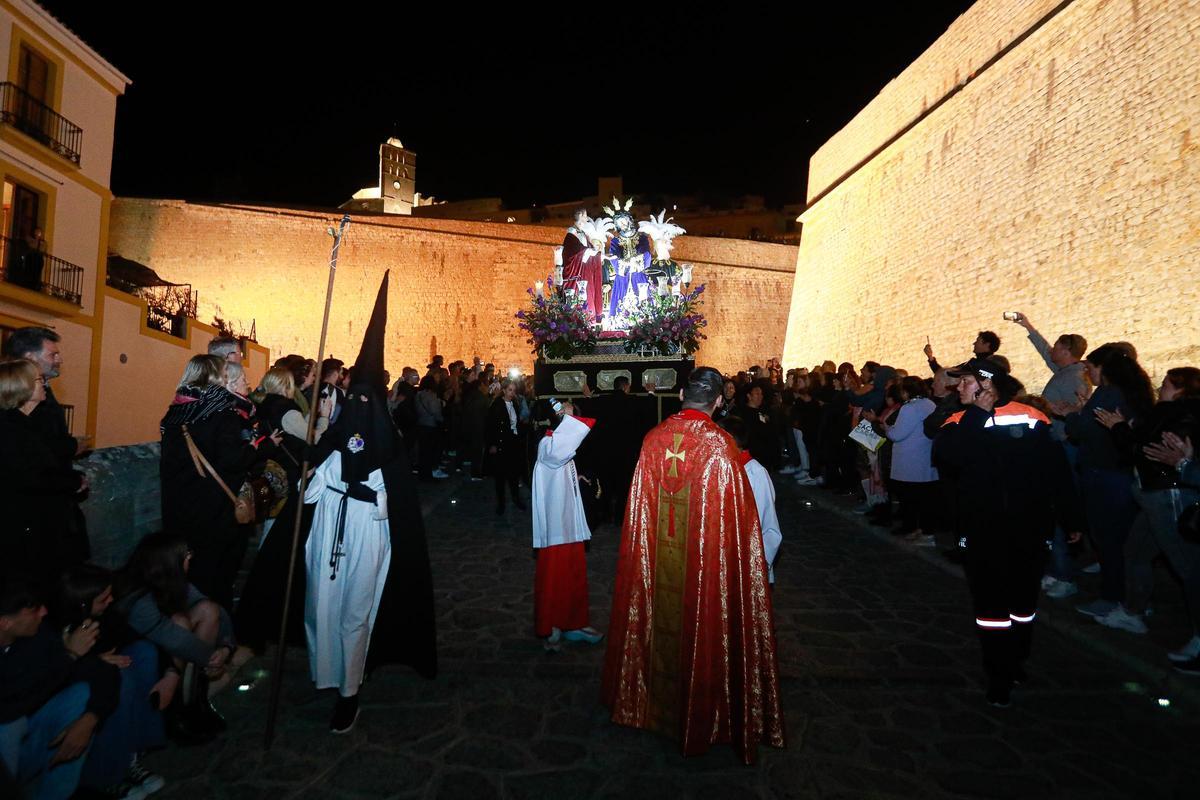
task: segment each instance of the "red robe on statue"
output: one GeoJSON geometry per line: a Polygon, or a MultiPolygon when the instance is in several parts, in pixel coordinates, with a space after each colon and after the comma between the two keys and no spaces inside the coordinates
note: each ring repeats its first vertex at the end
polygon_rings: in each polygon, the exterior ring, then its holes
{"type": "Polygon", "coordinates": [[[603,276],[602,253],[596,252],[588,258],[587,253],[589,245],[584,243],[575,233],[576,228],[571,227],[564,238],[562,250],[563,266],[563,289],[574,290],[579,279],[586,281],[586,296],[587,308],[594,320],[599,321],[603,311],[603,276]]]}
{"type": "Polygon", "coordinates": [[[753,763],[760,741],[779,748],[785,745],[772,607],[759,520],[753,497],[732,438],[702,412],[686,410],[666,420],[646,436],[632,483],[622,535],[603,676],[602,698],[618,724],[655,730],[679,738],[684,755],[700,754],[713,743],[731,743],[745,763],[753,763]]]}

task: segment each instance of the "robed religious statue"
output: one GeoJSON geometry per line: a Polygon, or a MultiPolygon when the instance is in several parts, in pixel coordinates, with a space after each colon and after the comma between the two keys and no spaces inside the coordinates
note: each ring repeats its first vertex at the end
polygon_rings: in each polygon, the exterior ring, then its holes
{"type": "Polygon", "coordinates": [[[582,294],[586,300],[587,310],[596,322],[600,322],[604,311],[603,296],[604,273],[602,255],[607,237],[614,227],[612,221],[606,218],[592,220],[583,208],[575,212],[575,224],[569,227],[562,246],[562,284],[565,291],[582,294]]]}
{"type": "Polygon", "coordinates": [[[608,244],[606,259],[613,267],[612,289],[608,311],[610,318],[622,313],[627,313],[641,301],[646,299],[649,293],[646,271],[651,262],[651,248],[649,238],[639,231],[637,223],[630,212],[632,199],[626,201],[623,208],[614,197],[615,209],[603,208],[612,218],[614,235],[608,244]]]}

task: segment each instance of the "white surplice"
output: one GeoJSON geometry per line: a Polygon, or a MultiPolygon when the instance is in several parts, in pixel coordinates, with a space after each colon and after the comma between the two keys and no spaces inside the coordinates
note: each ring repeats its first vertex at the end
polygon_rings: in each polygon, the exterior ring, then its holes
{"type": "Polygon", "coordinates": [[[589,425],[572,416],[565,416],[557,427],[539,443],[532,484],[533,548],[541,548],[590,540],[591,534],[584,511],[574,459],[576,451],[591,429],[589,425]]]}
{"type": "Polygon", "coordinates": [[[336,450],[318,467],[308,485],[304,501],[317,504],[306,549],[307,584],[305,622],[312,679],[318,689],[338,687],[344,697],[356,694],[361,684],[371,635],[390,564],[391,547],[385,486],[381,470],[375,469],[363,484],[378,494],[374,504],[351,498],[346,501],[344,537],[335,577],[330,561],[337,534],[337,520],[346,485],[341,479],[341,454],[336,450]]]}
{"type": "Polygon", "coordinates": [[[775,508],[775,489],[769,473],[756,459],[750,459],[744,466],[758,510],[764,546],[764,553],[768,568],[769,583],[774,584],[773,564],[782,540],[782,535],[775,508]]]}

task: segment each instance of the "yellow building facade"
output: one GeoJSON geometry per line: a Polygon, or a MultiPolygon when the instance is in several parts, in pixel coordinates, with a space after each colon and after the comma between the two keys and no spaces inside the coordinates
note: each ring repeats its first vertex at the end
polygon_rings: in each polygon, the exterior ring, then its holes
{"type": "MultiPolygon", "coordinates": [[[[4,179],[0,215],[0,337],[29,324],[50,328],[60,335],[64,367],[52,387],[66,409],[73,434],[93,436],[98,447],[157,440],[157,422],[190,355],[205,351],[216,330],[189,319],[182,336],[173,336],[148,326],[145,301],[106,286],[109,215],[113,195],[109,187],[117,101],[131,81],[40,6],[24,0],[0,0],[0,63],[8,70],[0,87],[0,170],[4,179]]],[[[253,381],[264,372],[269,354],[250,343],[246,366],[253,381]]]]}

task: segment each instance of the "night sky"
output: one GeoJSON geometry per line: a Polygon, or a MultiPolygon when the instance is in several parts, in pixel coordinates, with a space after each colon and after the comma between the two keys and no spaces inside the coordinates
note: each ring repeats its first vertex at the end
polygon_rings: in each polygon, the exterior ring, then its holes
{"type": "Polygon", "coordinates": [[[499,195],[511,207],[572,200],[595,192],[597,175],[622,175],[627,193],[697,194],[708,199],[759,193],[771,204],[803,202],[808,158],[972,4],[967,0],[769,5],[731,3],[704,10],[690,4],[553,4],[558,11],[529,11],[526,4],[497,4],[484,11],[462,4],[388,4],[389,11],[334,2],[318,15],[289,4],[127,4],[57,2],[42,4],[134,82],[118,103],[112,190],[119,196],[255,201],[334,206],[377,179],[377,145],[393,135],[417,153],[417,190],[445,200],[499,195]]]}

